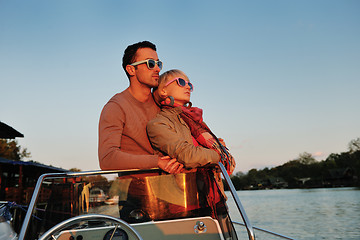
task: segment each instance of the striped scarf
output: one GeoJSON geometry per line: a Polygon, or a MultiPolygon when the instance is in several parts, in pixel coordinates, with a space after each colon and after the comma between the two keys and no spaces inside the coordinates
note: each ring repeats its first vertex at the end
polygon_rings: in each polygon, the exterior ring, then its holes
{"type": "Polygon", "coordinates": [[[224,166],[230,176],[234,170],[236,164],[234,159],[227,149],[212,132],[207,125],[203,122],[202,113],[203,113],[202,109],[195,107],[187,107],[178,105],[172,102],[170,106],[166,101],[162,102],[162,107],[166,108],[170,108],[179,106],[183,109],[180,115],[182,118],[190,128],[191,134],[200,145],[206,148],[214,150],[219,153],[220,157],[220,161],[224,166]]]}

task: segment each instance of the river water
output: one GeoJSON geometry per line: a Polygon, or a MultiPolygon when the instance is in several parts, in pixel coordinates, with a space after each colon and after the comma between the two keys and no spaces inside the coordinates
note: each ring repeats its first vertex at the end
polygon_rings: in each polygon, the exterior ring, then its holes
{"type": "MultiPolygon", "coordinates": [[[[279,233],[298,240],[333,239],[355,240],[360,240],[360,189],[356,188],[329,188],[325,189],[291,189],[269,190],[245,191],[238,191],[237,193],[249,219],[252,225],[264,229],[279,233]]],[[[231,217],[233,221],[243,222],[232,197],[229,191],[227,193],[229,197],[228,202],[231,217]]],[[[255,230],[255,235],[257,240],[268,240],[272,239],[277,240],[281,238],[276,237],[272,237],[259,231],[255,230]]],[[[247,239],[247,234],[243,227],[239,226],[236,230],[241,229],[244,235],[240,234],[240,239],[247,239]]]]}

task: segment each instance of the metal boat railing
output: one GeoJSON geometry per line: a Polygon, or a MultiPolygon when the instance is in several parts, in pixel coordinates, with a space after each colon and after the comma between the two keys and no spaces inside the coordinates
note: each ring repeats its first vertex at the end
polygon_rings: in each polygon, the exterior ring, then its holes
{"type": "MultiPolygon", "coordinates": [[[[54,173],[50,173],[44,174],[39,177],[35,187],[33,193],[28,209],[19,234],[18,240],[22,240],[25,239],[25,236],[29,226],[30,220],[32,216],[32,212],[31,210],[35,208],[35,204],[39,196],[41,186],[43,182],[43,180],[49,177],[53,178],[62,178],[66,177],[83,176],[102,174],[114,174],[125,173],[129,174],[134,173],[141,171],[142,170],[111,170],[107,171],[94,171],[74,172],[54,173]]],[[[158,171],[160,169],[150,169],[148,170],[144,170],[144,172],[158,171]]]]}
{"type": "MultiPolygon", "coordinates": [[[[296,240],[293,238],[291,238],[287,236],[273,232],[268,230],[253,226],[253,229],[269,234],[271,234],[271,235],[285,239],[292,240],[296,240]]],[[[246,225],[243,223],[238,222],[234,221],[232,221],[232,223],[237,225],[244,226],[246,225]]]]}
{"type": "Polygon", "coordinates": [[[233,197],[237,207],[244,222],[249,238],[249,240],[255,240],[255,236],[254,232],[253,227],[250,222],[242,205],[238,196],[236,192],[236,190],[223,164],[219,162],[219,165],[223,175],[233,197]]]}
{"type": "Polygon", "coordinates": [[[233,221],[232,220],[233,223],[238,225],[245,226],[246,229],[248,234],[249,240],[255,240],[255,236],[254,229],[285,239],[291,240],[295,240],[295,239],[288,237],[284,235],[280,234],[260,228],[253,226],[252,225],[249,220],[238,196],[235,188],[223,164],[219,162],[218,164],[221,170],[223,176],[227,184],[234,199],[236,205],[244,222],[245,223],[241,223],[233,221]]]}
{"type": "MultiPolygon", "coordinates": [[[[43,180],[48,177],[55,178],[59,178],[90,175],[105,174],[129,174],[143,172],[150,172],[159,171],[159,169],[155,168],[154,169],[144,170],[133,169],[131,170],[121,170],[99,171],[71,172],[63,173],[54,173],[44,174],[40,176],[35,187],[31,201],[28,208],[30,210],[34,208],[36,203],[43,180]]],[[[245,223],[233,222],[235,224],[245,226],[250,240],[255,240],[255,236],[254,229],[285,239],[291,240],[295,240],[295,239],[270,231],[260,228],[253,226],[252,225],[249,220],[238,196],[235,188],[225,168],[222,163],[218,163],[220,168],[223,176],[226,182],[235,201],[237,207],[242,218],[245,223]]],[[[26,232],[32,215],[32,211],[28,211],[26,215],[19,235],[18,240],[24,240],[26,232]]]]}

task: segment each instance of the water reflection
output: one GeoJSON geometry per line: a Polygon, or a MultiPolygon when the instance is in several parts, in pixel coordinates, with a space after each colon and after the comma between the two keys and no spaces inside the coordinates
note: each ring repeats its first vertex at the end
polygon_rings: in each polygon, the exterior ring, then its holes
{"type": "MultiPolygon", "coordinates": [[[[237,191],[243,205],[252,224],[258,227],[281,233],[296,239],[310,240],[321,239],[339,239],[354,240],[360,239],[360,190],[356,188],[337,188],[333,189],[294,189],[247,191],[237,191]]],[[[232,211],[231,214],[233,220],[242,222],[240,217],[236,211],[232,211]]],[[[235,210],[233,201],[230,196],[228,202],[230,209],[235,210]]],[[[257,232],[257,239],[280,239],[276,238],[261,237],[261,233],[257,232]]]]}

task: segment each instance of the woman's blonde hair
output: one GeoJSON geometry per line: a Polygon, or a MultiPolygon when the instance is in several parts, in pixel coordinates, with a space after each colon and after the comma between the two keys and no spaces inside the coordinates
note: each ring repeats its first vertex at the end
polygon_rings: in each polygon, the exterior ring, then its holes
{"type": "Polygon", "coordinates": [[[187,76],[183,71],[176,69],[171,69],[173,70],[169,70],[160,75],[159,79],[159,83],[158,87],[154,89],[154,93],[153,91],[155,101],[159,104],[163,99],[164,101],[164,97],[160,96],[159,90],[160,91],[161,91],[169,80],[173,80],[170,78],[174,78],[176,76],[181,75],[185,80],[189,81],[188,77],[187,76]]]}

